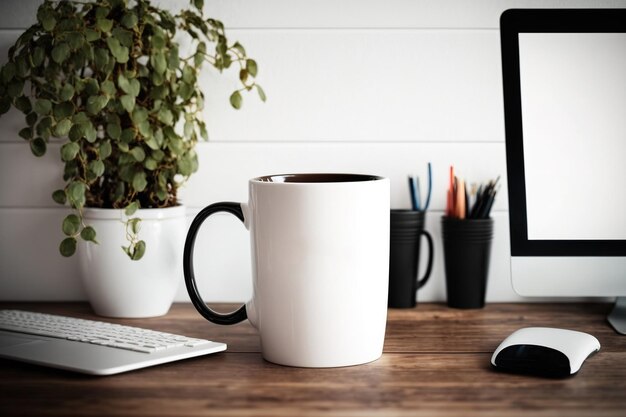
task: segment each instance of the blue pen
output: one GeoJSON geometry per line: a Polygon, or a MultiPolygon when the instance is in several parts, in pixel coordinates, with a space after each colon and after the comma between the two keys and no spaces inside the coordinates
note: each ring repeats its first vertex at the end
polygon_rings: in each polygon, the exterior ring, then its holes
{"type": "Polygon", "coordinates": [[[411,197],[411,202],[413,210],[418,210],[417,205],[417,201],[416,194],[415,185],[411,176],[408,176],[408,180],[411,197]]]}
{"type": "Polygon", "coordinates": [[[425,211],[428,209],[431,197],[432,185],[432,169],[430,161],[428,164],[428,186],[427,195],[423,210],[425,211]]]}
{"type": "Polygon", "coordinates": [[[413,178],[413,180],[415,185],[416,195],[416,210],[421,210],[421,191],[420,180],[418,176],[417,176],[413,178]]]}

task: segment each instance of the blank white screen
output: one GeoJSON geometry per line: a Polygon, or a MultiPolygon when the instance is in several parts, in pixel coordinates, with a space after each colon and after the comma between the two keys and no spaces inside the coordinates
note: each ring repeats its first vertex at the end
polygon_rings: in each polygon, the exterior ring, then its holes
{"type": "Polygon", "coordinates": [[[601,240],[626,239],[626,33],[524,33],[519,35],[520,74],[528,235],[528,240],[601,240]]]}

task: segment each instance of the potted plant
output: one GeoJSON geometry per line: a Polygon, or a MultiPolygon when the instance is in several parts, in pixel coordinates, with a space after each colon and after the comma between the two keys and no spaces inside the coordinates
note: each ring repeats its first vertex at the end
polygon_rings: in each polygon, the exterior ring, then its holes
{"type": "Polygon", "coordinates": [[[37,10],[37,22],[23,33],[9,51],[9,60],[0,71],[0,115],[14,106],[25,114],[25,126],[18,134],[28,142],[34,156],[42,156],[51,142],[59,142],[65,187],[52,193],[55,202],[69,206],[71,213],[64,218],[61,227],[65,236],[58,247],[62,256],[72,256],[77,250],[85,288],[96,313],[109,316],[144,317],[166,314],[177,289],[186,226],[185,212],[177,196],[178,188],[199,168],[195,145],[202,138],[207,139],[207,128],[201,117],[205,97],[198,83],[198,74],[206,63],[220,71],[233,67],[238,70],[241,88],[230,95],[231,106],[240,109],[243,91],[256,90],[263,101],[266,95],[256,81],[257,63],[247,57],[243,45],[227,41],[222,22],[202,17],[203,0],[193,0],[190,7],[174,14],[145,0],[45,1],[37,10]],[[184,45],[177,41],[181,35],[189,39],[184,45]]]}

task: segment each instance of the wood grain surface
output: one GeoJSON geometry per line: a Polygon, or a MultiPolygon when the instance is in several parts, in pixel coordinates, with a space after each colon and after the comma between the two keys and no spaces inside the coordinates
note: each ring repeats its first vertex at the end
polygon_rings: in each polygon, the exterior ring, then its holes
{"type": "MultiPolygon", "coordinates": [[[[615,334],[605,321],[610,304],[489,304],[482,310],[454,310],[438,304],[421,304],[415,309],[389,310],[385,352],[379,360],[366,365],[331,369],[303,369],[275,365],[262,360],[258,335],[248,323],[227,327],[213,325],[201,318],[189,304],[175,304],[167,316],[160,318],[110,321],[221,341],[229,344],[226,352],[107,377],[92,377],[0,359],[0,416],[73,416],[427,416],[475,415],[486,416],[626,416],[626,337],[615,334]],[[492,353],[502,339],[515,330],[527,326],[553,326],[589,332],[600,340],[603,350],[586,361],[578,375],[563,380],[497,373],[490,368],[489,361],[492,353]]],[[[88,305],[83,303],[41,304],[0,303],[0,308],[16,308],[104,320],[93,315],[88,305]]],[[[235,306],[219,305],[221,311],[235,306]]]]}

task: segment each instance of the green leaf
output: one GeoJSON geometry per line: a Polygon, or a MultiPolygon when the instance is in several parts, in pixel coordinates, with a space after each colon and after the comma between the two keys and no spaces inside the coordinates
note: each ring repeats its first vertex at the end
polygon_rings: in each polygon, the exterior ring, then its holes
{"type": "Polygon", "coordinates": [[[5,65],[2,69],[1,73],[1,77],[3,82],[7,83],[12,80],[16,73],[16,66],[14,62],[9,62],[5,64],[5,65]]]}
{"type": "Polygon", "coordinates": [[[117,94],[117,90],[114,83],[109,80],[107,80],[101,83],[101,91],[106,95],[109,97],[113,97],[117,94]]]}
{"type": "Polygon", "coordinates": [[[119,139],[122,130],[120,124],[118,123],[108,123],[106,127],[106,131],[108,135],[111,139],[119,139]]]}
{"type": "Polygon", "coordinates": [[[133,12],[128,12],[123,16],[121,20],[121,24],[125,27],[129,29],[133,28],[137,25],[138,21],[137,15],[133,12]]]}
{"type": "Polygon", "coordinates": [[[144,256],[146,248],[146,243],[142,240],[140,240],[140,241],[136,243],[134,247],[134,251],[132,255],[132,260],[139,260],[144,256]]]}
{"type": "Polygon", "coordinates": [[[142,162],[145,158],[145,152],[142,147],[138,146],[133,148],[130,151],[130,153],[137,162],[142,162]]]}
{"type": "Polygon", "coordinates": [[[264,91],[259,85],[255,85],[256,88],[259,96],[262,101],[265,102],[267,99],[266,95],[264,91]]]}
{"type": "Polygon", "coordinates": [[[160,148],[160,146],[157,140],[154,135],[153,136],[146,140],[145,141],[146,145],[151,149],[154,150],[156,150],[160,148]]]}
{"type": "Polygon", "coordinates": [[[53,61],[59,64],[63,63],[70,55],[70,47],[67,43],[63,42],[57,45],[52,49],[51,54],[53,61]]]}
{"type": "Polygon", "coordinates": [[[99,93],[100,89],[98,80],[94,78],[88,78],[84,80],[83,79],[85,93],[91,96],[92,95],[96,95],[99,93]]]}
{"type": "Polygon", "coordinates": [[[129,58],[129,49],[126,47],[122,46],[119,54],[114,54],[115,58],[118,63],[124,63],[128,62],[129,58]]]}
{"type": "Polygon", "coordinates": [[[200,11],[204,10],[203,9],[204,4],[204,0],[193,0],[193,2],[196,8],[200,11]]]}
{"type": "Polygon", "coordinates": [[[234,109],[240,109],[242,104],[242,97],[239,91],[234,91],[230,97],[230,103],[234,109]]]}
{"type": "Polygon", "coordinates": [[[120,97],[120,102],[122,106],[128,113],[132,113],[135,106],[135,97],[127,94],[120,97]]]}
{"type": "Polygon", "coordinates": [[[40,8],[37,13],[37,17],[43,28],[47,32],[51,32],[57,24],[56,20],[51,10],[46,8],[40,8]]]}
{"type": "Polygon", "coordinates": [[[62,224],[62,229],[64,234],[68,236],[73,236],[77,234],[79,230],[80,226],[80,220],[78,216],[74,214],[69,214],[71,215],[66,216],[62,224]]]}
{"type": "Polygon", "coordinates": [[[130,81],[128,94],[135,96],[135,97],[139,95],[141,89],[141,85],[139,81],[139,80],[133,78],[130,81]]]}
{"type": "Polygon", "coordinates": [[[102,32],[107,33],[111,31],[113,25],[113,21],[108,19],[102,18],[100,18],[96,20],[96,28],[102,32]]]}
{"type": "Polygon", "coordinates": [[[145,108],[141,107],[136,107],[132,114],[132,119],[134,123],[139,123],[148,119],[148,112],[145,108]]]}
{"type": "MultiPolygon", "coordinates": [[[[97,7],[96,12],[96,19],[101,19],[106,18],[111,11],[112,10],[108,7],[97,7]]],[[[108,3],[110,2],[105,2],[108,3]]]]}
{"type": "Polygon", "coordinates": [[[183,82],[179,83],[178,95],[185,101],[189,99],[193,93],[194,90],[192,86],[183,82]]]}
{"type": "Polygon", "coordinates": [[[90,113],[94,115],[99,113],[108,103],[109,99],[105,96],[97,95],[99,96],[91,96],[87,99],[86,110],[90,113]]]}
{"type": "Polygon", "coordinates": [[[165,201],[168,197],[168,193],[164,190],[158,190],[156,194],[159,201],[165,201]]]}
{"type": "Polygon", "coordinates": [[[53,109],[53,113],[54,117],[58,120],[65,118],[68,118],[72,116],[74,112],[74,106],[71,101],[67,101],[54,105],[53,109]]]}
{"type": "Polygon", "coordinates": [[[189,65],[186,65],[183,70],[182,74],[182,78],[184,82],[188,84],[192,84],[195,83],[196,78],[193,67],[189,65]]]}
{"type": "Polygon", "coordinates": [[[69,132],[72,126],[72,123],[70,119],[66,118],[58,122],[56,126],[55,127],[55,134],[57,137],[61,137],[66,136],[69,132]]]}
{"type": "Polygon", "coordinates": [[[167,68],[167,61],[164,54],[162,52],[158,51],[152,55],[150,59],[150,61],[154,69],[157,74],[163,74],[167,68]]]}
{"type": "Polygon", "coordinates": [[[81,139],[84,135],[84,130],[82,125],[80,124],[74,124],[71,128],[68,134],[68,138],[73,142],[75,142],[81,139]]]}
{"type": "Polygon", "coordinates": [[[151,152],[151,157],[155,159],[157,161],[162,161],[165,156],[165,154],[162,150],[158,149],[151,152]]]}
{"type": "Polygon", "coordinates": [[[179,68],[180,62],[179,55],[179,51],[177,47],[173,45],[169,51],[168,60],[168,68],[172,71],[173,71],[179,68]]]}
{"type": "Polygon", "coordinates": [[[95,177],[99,177],[103,175],[105,168],[105,167],[104,163],[100,160],[93,160],[88,164],[88,168],[90,172],[94,174],[95,177]]]}
{"type": "Polygon", "coordinates": [[[35,156],[40,157],[44,155],[46,151],[46,143],[44,139],[40,137],[36,137],[30,141],[30,145],[31,151],[35,156]]]}
{"type": "Polygon", "coordinates": [[[244,83],[246,82],[248,78],[248,74],[249,74],[247,70],[243,69],[241,70],[240,71],[239,78],[242,83],[244,83]]]}
{"type": "MultiPolygon", "coordinates": [[[[37,113],[33,112],[31,112],[25,117],[27,125],[29,126],[33,126],[37,123],[38,119],[38,117],[37,113]]],[[[1,101],[4,98],[0,98],[1,101]]]]}
{"type": "Polygon", "coordinates": [[[129,49],[126,47],[121,45],[118,39],[109,36],[106,40],[107,45],[111,53],[116,59],[117,63],[126,63],[129,58],[129,49]]]}
{"type": "Polygon", "coordinates": [[[67,257],[71,256],[75,253],[77,244],[76,239],[72,237],[68,237],[63,240],[60,245],[59,249],[62,256],[67,257]]]}
{"type": "Polygon", "coordinates": [[[96,67],[101,68],[103,68],[107,66],[109,62],[110,58],[109,51],[103,48],[97,48],[94,52],[94,60],[96,67]]]}
{"type": "Polygon", "coordinates": [[[246,69],[249,74],[254,77],[256,77],[258,71],[258,67],[256,61],[252,59],[247,59],[246,62],[246,69]]]}
{"type": "Polygon", "coordinates": [[[106,140],[108,141],[101,142],[100,146],[99,147],[99,156],[101,160],[103,160],[107,158],[111,155],[112,151],[112,147],[110,141],[106,140]]]}
{"type": "Polygon", "coordinates": [[[123,199],[125,194],[126,187],[124,181],[121,181],[117,183],[113,196],[113,202],[116,203],[123,199]]]}
{"type": "Polygon", "coordinates": [[[55,202],[59,204],[64,205],[66,202],[66,195],[64,190],[58,189],[60,190],[56,190],[52,193],[52,197],[55,202]]]}
{"type": "Polygon", "coordinates": [[[72,118],[73,123],[78,124],[87,123],[85,122],[90,122],[91,119],[90,118],[85,112],[77,112],[72,118]]]}
{"type": "MultiPolygon", "coordinates": [[[[135,139],[136,135],[136,131],[132,128],[127,128],[123,130],[121,135],[120,138],[121,143],[118,144],[119,147],[123,144],[127,144],[131,142],[135,139]]],[[[124,150],[128,152],[128,149],[124,150]]]]}
{"type": "Polygon", "coordinates": [[[151,74],[151,78],[153,85],[158,87],[163,86],[163,85],[165,81],[165,77],[164,73],[158,73],[154,71],[151,74]]]}
{"type": "Polygon", "coordinates": [[[52,123],[52,118],[51,118],[47,116],[47,117],[42,118],[37,125],[36,130],[36,134],[40,136],[45,140],[48,140],[52,133],[51,129],[52,123]]]}
{"type": "Polygon", "coordinates": [[[130,80],[121,73],[118,77],[118,85],[122,91],[131,96],[135,97],[139,95],[141,86],[139,81],[134,78],[130,80]]]}
{"type": "Polygon", "coordinates": [[[145,120],[136,125],[140,134],[144,137],[150,137],[152,133],[151,130],[150,126],[150,122],[147,120],[145,120]]]}
{"type": "Polygon", "coordinates": [[[155,130],[153,137],[154,141],[155,141],[157,146],[155,147],[150,147],[153,149],[157,149],[161,147],[164,141],[164,136],[163,131],[160,127],[155,130]]]}
{"type": "Polygon", "coordinates": [[[86,40],[89,42],[93,42],[100,39],[101,35],[100,32],[92,29],[86,29],[85,34],[86,40]]]}
{"type": "Polygon", "coordinates": [[[151,45],[153,49],[162,50],[165,46],[165,40],[162,36],[158,35],[156,35],[151,37],[151,45]]]}
{"type": "Polygon", "coordinates": [[[130,229],[132,233],[136,235],[140,230],[141,219],[139,218],[128,219],[128,226],[130,226],[130,229]]]}
{"type": "Polygon", "coordinates": [[[94,143],[97,137],[97,131],[96,129],[91,122],[86,122],[81,125],[84,131],[84,136],[88,142],[93,143],[94,143]]]}
{"type": "Polygon", "coordinates": [[[192,122],[188,121],[186,121],[184,125],[184,134],[186,138],[191,138],[194,132],[194,125],[192,122]]]}
{"type": "Polygon", "coordinates": [[[68,32],[66,35],[65,39],[70,47],[71,51],[76,51],[83,46],[84,42],[85,42],[85,38],[81,33],[77,32],[68,32]]]}
{"type": "Polygon", "coordinates": [[[32,128],[28,127],[24,127],[26,128],[21,129],[18,134],[20,137],[26,140],[28,140],[32,139],[33,135],[33,133],[32,128]]]}
{"type": "Polygon", "coordinates": [[[236,43],[232,45],[232,49],[234,49],[239,52],[240,55],[245,56],[246,54],[246,52],[244,48],[239,42],[234,42],[236,43]]]}
{"type": "Polygon", "coordinates": [[[139,171],[134,174],[133,178],[132,183],[133,188],[138,192],[143,192],[147,185],[146,173],[143,171],[139,171]]]}
{"type": "Polygon", "coordinates": [[[17,98],[23,94],[24,85],[24,81],[19,79],[14,79],[8,84],[7,89],[7,93],[9,97],[17,98]]]}
{"type": "Polygon", "coordinates": [[[33,67],[38,67],[44,62],[45,58],[45,53],[44,49],[40,46],[36,46],[33,50],[32,57],[32,63],[33,67]]]}
{"type": "Polygon", "coordinates": [[[61,156],[62,160],[66,162],[75,159],[80,149],[80,147],[77,143],[73,142],[68,142],[61,147],[61,156]]]}
{"type": "Polygon", "coordinates": [[[49,115],[52,109],[52,104],[49,100],[45,99],[37,99],[34,104],[34,108],[35,112],[43,116],[44,115],[49,115]]]}
{"type": "Polygon", "coordinates": [[[30,113],[32,111],[32,107],[31,102],[29,98],[25,96],[21,96],[15,99],[15,107],[23,113],[26,114],[30,113]]]}
{"type": "Polygon", "coordinates": [[[140,204],[139,201],[134,201],[125,207],[125,215],[127,216],[131,216],[140,208],[140,204]]]}
{"type": "Polygon", "coordinates": [[[166,125],[173,125],[174,119],[173,113],[168,109],[164,107],[162,107],[159,111],[157,116],[158,120],[165,124],[166,125]]]}
{"type": "Polygon", "coordinates": [[[127,30],[118,27],[114,29],[113,28],[112,34],[120,43],[122,45],[126,47],[131,48],[133,45],[133,33],[127,30]]]}
{"type": "Polygon", "coordinates": [[[145,168],[151,171],[155,170],[158,166],[158,162],[151,157],[149,157],[145,159],[143,164],[145,168]]]}
{"type": "Polygon", "coordinates": [[[67,195],[72,205],[77,208],[80,208],[84,206],[86,199],[85,200],[86,185],[79,181],[72,181],[68,186],[67,191],[67,195]]]}
{"type": "Polygon", "coordinates": [[[208,141],[208,133],[206,127],[204,123],[203,123],[201,124],[200,125],[200,134],[202,138],[206,141],[208,141]]]}
{"type": "Polygon", "coordinates": [[[128,94],[130,89],[130,83],[128,79],[129,78],[126,78],[124,74],[120,74],[117,79],[117,83],[120,88],[123,91],[128,94]]]}
{"type": "Polygon", "coordinates": [[[192,169],[192,161],[187,156],[180,159],[179,160],[177,165],[179,173],[184,176],[188,176],[192,174],[193,170],[192,169]]]}
{"type": "Polygon", "coordinates": [[[75,90],[72,84],[66,83],[61,89],[59,93],[59,98],[63,101],[67,101],[71,99],[74,96],[75,90]]]}
{"type": "Polygon", "coordinates": [[[96,238],[96,232],[94,228],[90,226],[85,226],[87,227],[84,227],[80,234],[81,238],[86,241],[90,241],[96,243],[97,243],[96,238]]]}

